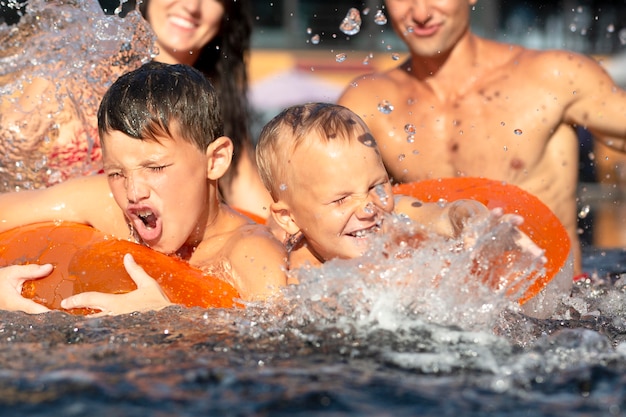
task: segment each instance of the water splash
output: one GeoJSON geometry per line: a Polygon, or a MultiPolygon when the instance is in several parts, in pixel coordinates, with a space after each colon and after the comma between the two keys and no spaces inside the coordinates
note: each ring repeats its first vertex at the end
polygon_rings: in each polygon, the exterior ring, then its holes
{"type": "Polygon", "coordinates": [[[350,8],[341,23],[339,29],[345,34],[351,36],[359,33],[362,21],[359,10],[355,8],[350,8]]]}
{"type": "MultiPolygon", "coordinates": [[[[360,258],[348,260],[332,260],[319,267],[304,267],[291,272],[298,278],[300,285],[285,289],[278,303],[285,314],[278,317],[267,318],[278,328],[300,327],[305,323],[315,323],[315,329],[334,328],[363,335],[381,330],[394,331],[410,329],[418,323],[427,323],[445,326],[458,326],[466,331],[490,331],[505,310],[519,310],[516,300],[527,288],[526,279],[542,272],[541,262],[531,254],[521,254],[512,257],[507,242],[511,240],[512,224],[506,222],[498,223],[490,219],[474,222],[459,238],[451,239],[431,235],[421,226],[402,216],[390,216],[385,221],[386,234],[371,236],[369,250],[360,258]]],[[[263,313],[252,307],[248,312],[256,323],[264,321],[263,313]]]]}
{"type": "Polygon", "coordinates": [[[0,25],[0,42],[3,46],[0,55],[0,192],[40,188],[62,181],[68,177],[96,172],[101,168],[101,153],[97,133],[96,112],[101,97],[112,82],[121,74],[138,66],[154,57],[154,39],[149,27],[137,11],[131,11],[125,18],[106,16],[96,0],[30,0],[24,14],[15,26],[0,25]]]}
{"type": "Polygon", "coordinates": [[[381,113],[385,114],[389,114],[394,110],[394,106],[387,100],[382,100],[378,105],[378,109],[381,113]]]}
{"type": "Polygon", "coordinates": [[[386,24],[387,22],[387,18],[382,10],[378,9],[376,13],[374,19],[374,21],[376,24],[381,26],[386,24]]]}

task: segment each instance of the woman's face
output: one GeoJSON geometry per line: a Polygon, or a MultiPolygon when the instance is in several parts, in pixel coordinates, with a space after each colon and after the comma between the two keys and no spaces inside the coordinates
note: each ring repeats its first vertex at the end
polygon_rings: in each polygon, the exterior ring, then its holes
{"type": "Polygon", "coordinates": [[[181,63],[191,65],[196,61],[202,48],[212,40],[219,32],[222,19],[225,11],[222,3],[218,0],[149,0],[146,11],[146,17],[156,35],[159,54],[154,60],[171,64],[181,63]]]}

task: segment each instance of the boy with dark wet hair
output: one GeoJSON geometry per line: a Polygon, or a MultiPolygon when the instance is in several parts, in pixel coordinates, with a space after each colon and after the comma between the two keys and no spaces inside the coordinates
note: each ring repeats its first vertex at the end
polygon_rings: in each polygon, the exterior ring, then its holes
{"type": "MultiPolygon", "coordinates": [[[[287,283],[284,270],[285,250],[267,228],[251,221],[221,202],[217,183],[230,166],[233,150],[232,140],[224,136],[219,103],[214,89],[202,74],[189,66],[164,64],[152,62],[120,77],[105,94],[98,111],[98,127],[103,150],[104,175],[74,179],[47,189],[0,195],[0,231],[27,224],[51,220],[79,222],[90,225],[112,236],[130,239],[164,253],[178,256],[196,267],[231,283],[246,300],[266,298],[287,283]]],[[[138,285],[138,290],[120,295],[93,293],[77,294],[63,301],[63,308],[91,307],[102,310],[105,315],[160,308],[170,304],[154,280],[149,277],[127,256],[124,261],[128,271],[138,285]]],[[[51,272],[51,266],[15,265],[0,269],[0,308],[35,313],[45,311],[44,307],[20,296],[22,283],[27,279],[45,276],[51,272]]]]}

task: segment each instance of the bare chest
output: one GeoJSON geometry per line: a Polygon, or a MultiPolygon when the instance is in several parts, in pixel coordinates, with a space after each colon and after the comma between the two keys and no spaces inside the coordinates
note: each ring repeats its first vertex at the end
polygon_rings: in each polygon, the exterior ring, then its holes
{"type": "Polygon", "coordinates": [[[528,171],[542,159],[545,149],[561,122],[562,110],[555,96],[548,89],[526,88],[514,84],[506,78],[483,87],[468,90],[462,94],[454,91],[442,94],[423,88],[417,88],[406,93],[390,113],[376,116],[383,123],[372,123],[377,127],[375,133],[386,165],[397,180],[402,181],[441,176],[478,175],[482,176],[503,177],[503,172],[528,171]]]}

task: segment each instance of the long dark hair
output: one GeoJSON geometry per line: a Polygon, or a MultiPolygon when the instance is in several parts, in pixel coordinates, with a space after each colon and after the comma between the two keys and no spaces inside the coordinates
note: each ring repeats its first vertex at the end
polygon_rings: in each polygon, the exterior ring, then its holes
{"type": "MultiPolygon", "coordinates": [[[[225,10],[222,20],[219,33],[202,50],[199,57],[193,66],[208,78],[217,90],[221,105],[224,124],[224,134],[232,139],[234,146],[234,153],[231,168],[223,178],[224,185],[229,186],[236,173],[236,168],[242,152],[252,152],[252,143],[249,129],[250,117],[249,105],[247,98],[248,85],[247,64],[250,48],[250,41],[252,30],[252,12],[249,0],[220,0],[225,10]]],[[[146,13],[148,0],[144,0],[140,4],[140,10],[143,16],[147,18],[146,13]]]]}

